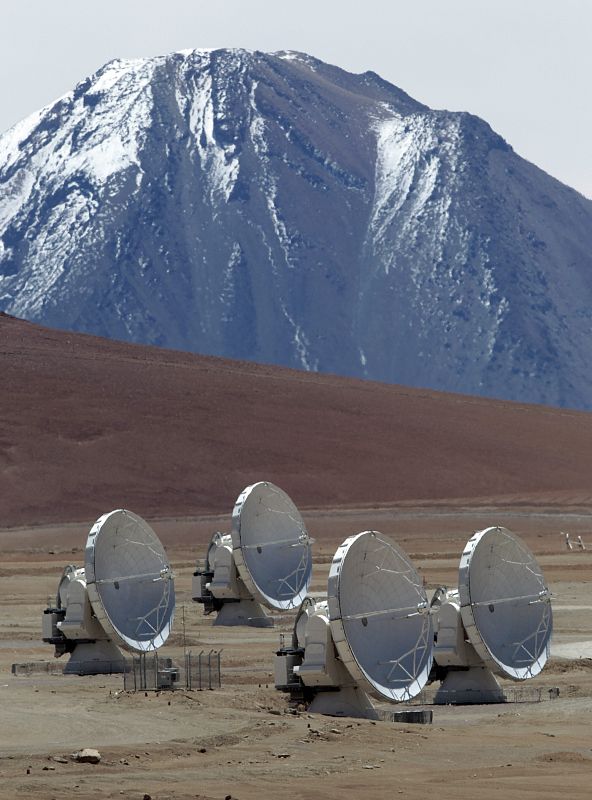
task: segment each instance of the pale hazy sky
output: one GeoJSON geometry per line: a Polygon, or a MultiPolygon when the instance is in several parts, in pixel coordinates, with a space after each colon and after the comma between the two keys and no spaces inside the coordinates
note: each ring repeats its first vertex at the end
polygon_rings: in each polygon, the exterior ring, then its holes
{"type": "Polygon", "coordinates": [[[337,0],[93,0],[2,0],[0,22],[0,73],[1,77],[0,132],[72,88],[76,83],[112,58],[145,57],[182,49],[205,47],[241,47],[271,51],[283,49],[300,50],[354,72],[372,70],[431,107],[470,111],[486,119],[522,156],[592,198],[592,0],[337,0]]]}

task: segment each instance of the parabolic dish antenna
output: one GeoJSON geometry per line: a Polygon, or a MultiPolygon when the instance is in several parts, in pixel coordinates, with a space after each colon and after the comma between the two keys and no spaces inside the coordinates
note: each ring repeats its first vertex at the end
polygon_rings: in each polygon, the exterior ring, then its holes
{"type": "Polygon", "coordinates": [[[433,630],[427,597],[422,580],[404,552],[386,536],[374,531],[367,531],[347,538],[334,555],[329,574],[327,602],[319,601],[314,609],[307,609],[304,626],[300,616],[292,647],[279,652],[276,662],[276,688],[296,693],[299,680],[304,694],[314,698],[308,710],[334,715],[376,716],[367,693],[391,701],[408,700],[418,694],[426,683],[432,666],[433,630]]]}
{"type": "Polygon", "coordinates": [[[495,702],[503,700],[503,693],[493,674],[519,681],[534,677],[542,670],[549,656],[552,627],[552,613],[550,593],[535,557],[522,540],[504,527],[491,527],[474,534],[467,542],[460,561],[458,590],[441,590],[436,605],[438,636],[434,654],[439,673],[444,674],[444,680],[436,698],[440,702],[495,702]]]}
{"type": "Polygon", "coordinates": [[[158,538],[145,521],[131,512],[120,509],[104,515],[97,520],[87,538],[84,568],[66,567],[60,580],[55,604],[46,609],[43,616],[43,640],[55,645],[56,658],[68,652],[72,655],[64,671],[85,674],[124,671],[125,664],[118,645],[132,652],[145,652],[155,650],[164,644],[170,633],[174,616],[175,598],[173,575],[165,552],[158,538]]]}
{"type": "Polygon", "coordinates": [[[194,574],[192,598],[203,604],[205,613],[217,612],[216,625],[247,625],[266,627],[273,625],[273,621],[265,612],[263,606],[278,611],[298,609],[307,594],[312,574],[311,540],[298,509],[286,493],[269,482],[258,482],[246,488],[239,496],[233,509],[231,534],[215,533],[210,543],[203,570],[198,569],[194,574]]]}
{"type": "Polygon", "coordinates": [[[492,671],[515,680],[532,678],[541,672],[548,658],[552,631],[552,611],[549,591],[540,568],[532,552],[520,539],[505,528],[493,527],[479,532],[469,539],[462,556],[459,569],[459,591],[462,621],[473,646],[484,662],[492,671]]]}
{"type": "Polygon", "coordinates": [[[147,523],[134,513],[124,510],[116,510],[99,518],[88,535],[85,553],[85,569],[88,594],[95,616],[117,644],[129,650],[143,652],[155,650],[162,646],[169,636],[174,618],[175,602],[174,582],[167,556],[159,539],[147,523]]]}
{"type": "Polygon", "coordinates": [[[232,516],[232,538],[236,563],[239,574],[247,587],[258,601],[273,609],[286,610],[298,608],[307,594],[311,579],[312,567],[311,543],[300,513],[288,495],[279,488],[268,482],[260,482],[246,488],[237,499],[232,516]]]}

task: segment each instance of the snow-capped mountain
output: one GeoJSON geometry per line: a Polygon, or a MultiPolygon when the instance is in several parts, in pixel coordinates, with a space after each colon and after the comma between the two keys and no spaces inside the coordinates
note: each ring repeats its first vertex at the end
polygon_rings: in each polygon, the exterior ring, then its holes
{"type": "Polygon", "coordinates": [[[146,60],[110,62],[64,97],[0,136],[0,310],[47,325],[187,350],[468,393],[592,409],[592,202],[519,157],[485,122],[469,114],[430,110],[375,74],[353,75],[302,54],[199,49],[146,60]]]}

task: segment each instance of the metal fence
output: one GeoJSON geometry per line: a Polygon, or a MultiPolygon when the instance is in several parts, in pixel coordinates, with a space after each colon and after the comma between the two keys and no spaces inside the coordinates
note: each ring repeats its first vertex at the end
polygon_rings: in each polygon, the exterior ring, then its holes
{"type": "Polygon", "coordinates": [[[204,650],[198,654],[186,653],[184,657],[184,662],[182,666],[174,663],[171,658],[159,657],[157,653],[143,654],[132,659],[129,671],[124,674],[124,691],[156,691],[182,689],[194,690],[215,689],[221,687],[221,651],[210,650],[207,654],[204,650]]]}
{"type": "Polygon", "coordinates": [[[196,655],[190,652],[185,654],[185,687],[188,689],[213,689],[221,687],[221,651],[216,651],[212,650],[207,653],[203,651],[196,655]]]}

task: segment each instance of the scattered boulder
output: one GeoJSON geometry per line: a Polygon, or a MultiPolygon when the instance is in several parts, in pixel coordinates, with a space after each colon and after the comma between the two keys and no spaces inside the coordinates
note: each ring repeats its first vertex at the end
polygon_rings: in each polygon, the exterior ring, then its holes
{"type": "Polygon", "coordinates": [[[101,756],[98,750],[90,748],[84,748],[72,754],[71,758],[78,763],[85,763],[98,764],[101,760],[101,756]]]}

